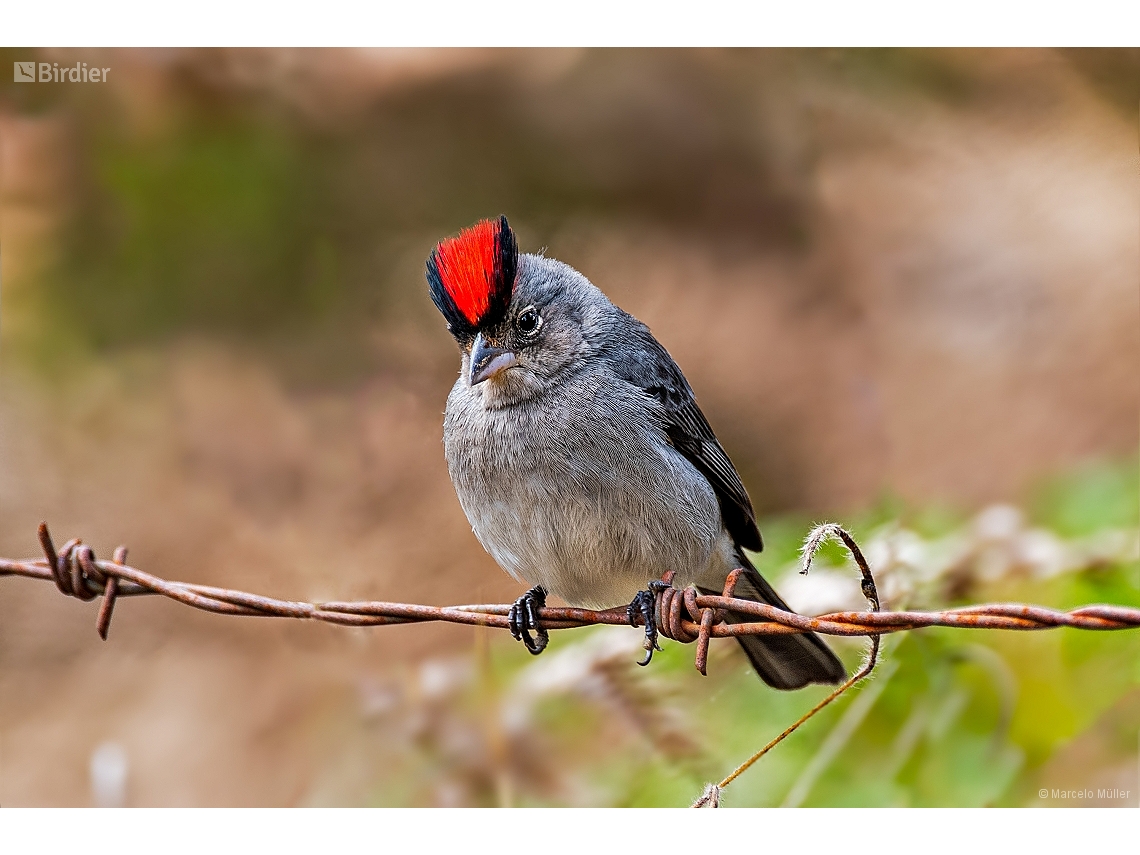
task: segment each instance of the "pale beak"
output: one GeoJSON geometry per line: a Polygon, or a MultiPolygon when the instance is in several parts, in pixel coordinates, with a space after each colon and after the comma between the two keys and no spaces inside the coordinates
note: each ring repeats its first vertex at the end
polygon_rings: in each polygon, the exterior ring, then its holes
{"type": "Polygon", "coordinates": [[[512,351],[488,345],[480,332],[473,343],[470,358],[470,386],[474,386],[517,364],[517,357],[512,351]]]}

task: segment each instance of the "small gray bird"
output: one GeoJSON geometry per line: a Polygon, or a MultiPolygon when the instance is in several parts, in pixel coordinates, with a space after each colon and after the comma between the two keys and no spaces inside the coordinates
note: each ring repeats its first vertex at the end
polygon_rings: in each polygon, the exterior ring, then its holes
{"type": "MultiPolygon", "coordinates": [[[[593,284],[566,264],[534,254],[520,255],[506,217],[480,223],[437,245],[426,262],[430,294],[462,352],[461,372],[447,400],[443,437],[449,472],[462,507],[482,545],[510,575],[533,586],[511,609],[511,631],[535,655],[546,646],[547,634],[537,626],[537,611],[552,593],[574,606],[603,609],[629,604],[630,622],[646,624],[648,662],[656,641],[653,588],[666,569],[675,570],[674,585],[719,593],[730,570],[743,567],[735,596],[788,608],[750,562],[744,550],[760,551],[762,543],[749,497],[677,365],[645,325],[612,304],[593,284]]],[[[761,679],[777,689],[796,689],[813,682],[836,683],[846,674],[835,654],[813,633],[738,638],[761,679]]]]}

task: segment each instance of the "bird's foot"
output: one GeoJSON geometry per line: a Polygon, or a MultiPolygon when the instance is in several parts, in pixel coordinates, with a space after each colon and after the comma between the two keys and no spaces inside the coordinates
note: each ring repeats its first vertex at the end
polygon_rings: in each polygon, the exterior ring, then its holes
{"type": "Polygon", "coordinates": [[[631,626],[645,625],[645,641],[644,648],[647,655],[637,664],[644,666],[649,664],[655,650],[662,650],[658,644],[658,632],[655,612],[656,608],[657,594],[671,586],[661,581],[650,581],[647,590],[639,591],[629,605],[627,609],[627,617],[631,626]]]}
{"type": "Polygon", "coordinates": [[[549,640],[548,631],[538,625],[537,611],[545,606],[547,593],[543,586],[535,586],[526,592],[522,597],[518,598],[508,613],[509,629],[514,639],[521,640],[532,655],[539,655],[546,647],[549,640]],[[536,635],[531,635],[532,630],[536,635]]]}

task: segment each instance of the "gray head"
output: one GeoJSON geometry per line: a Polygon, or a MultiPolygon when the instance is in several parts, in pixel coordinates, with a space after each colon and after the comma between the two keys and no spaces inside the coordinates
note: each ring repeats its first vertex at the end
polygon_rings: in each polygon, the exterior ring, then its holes
{"type": "Polygon", "coordinates": [[[427,262],[427,278],[434,303],[447,320],[449,330],[462,351],[464,382],[481,393],[486,407],[508,406],[551,390],[561,376],[582,367],[596,350],[598,333],[628,318],[583,276],[566,264],[536,255],[517,253],[517,244],[505,216],[496,221],[484,221],[437,245],[427,262]]]}

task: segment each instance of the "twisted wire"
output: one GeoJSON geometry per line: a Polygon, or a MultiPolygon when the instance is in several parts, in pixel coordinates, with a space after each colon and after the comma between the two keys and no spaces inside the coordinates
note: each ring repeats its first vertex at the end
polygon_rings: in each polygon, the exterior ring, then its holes
{"type": "MultiPolygon", "coordinates": [[[[162,596],[199,610],[226,615],[314,620],[354,627],[438,621],[508,629],[509,604],[479,604],[440,606],[373,601],[312,603],[271,597],[233,589],[168,580],[126,564],[126,547],[118,547],[112,560],[97,559],[89,546],[76,539],[69,540],[57,551],[45,523],[38,530],[45,557],[19,560],[0,558],[0,576],[11,575],[54,582],[61,593],[86,601],[102,596],[97,625],[100,636],[106,637],[114,607],[119,598],[146,595],[162,596]]],[[[845,611],[812,617],[732,596],[740,571],[731,572],[720,595],[704,594],[691,587],[683,591],[668,587],[657,594],[657,614],[661,635],[685,643],[698,642],[698,670],[706,671],[700,648],[707,652],[708,638],[812,632],[840,636],[872,636],[935,626],[982,629],[1039,630],[1063,627],[1091,630],[1116,630],[1140,627],[1140,609],[1125,606],[1097,604],[1066,611],[1019,603],[993,603],[936,611],[845,611]],[[730,624],[724,619],[729,615],[753,620],[730,624]]],[[[629,625],[624,607],[600,611],[567,607],[545,607],[536,611],[542,627],[553,630],[595,625],[629,625]]],[[[661,579],[668,584],[674,577],[670,570],[661,579]]]]}

